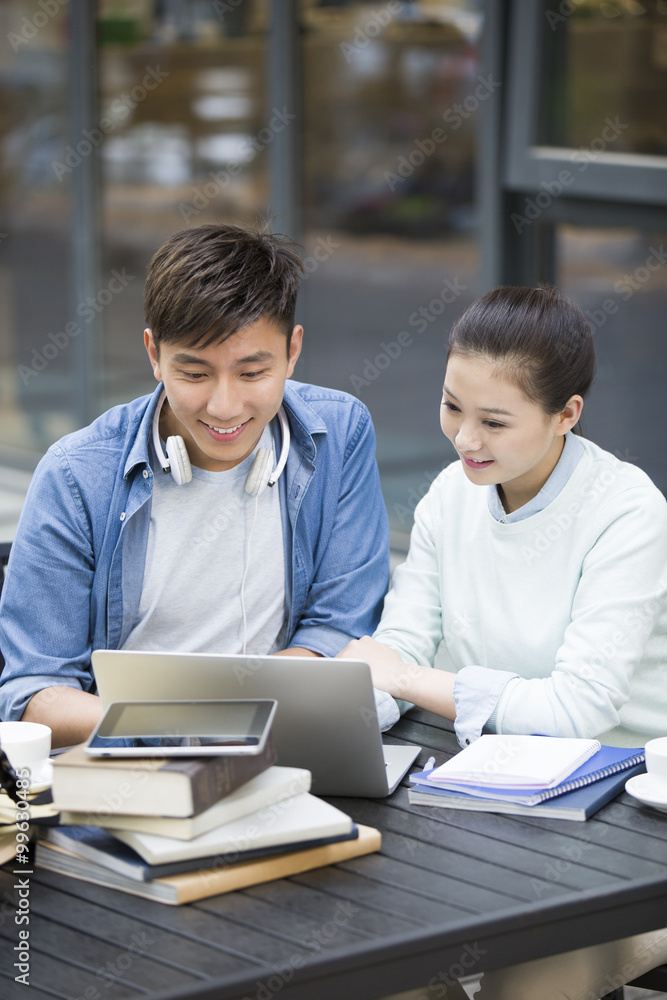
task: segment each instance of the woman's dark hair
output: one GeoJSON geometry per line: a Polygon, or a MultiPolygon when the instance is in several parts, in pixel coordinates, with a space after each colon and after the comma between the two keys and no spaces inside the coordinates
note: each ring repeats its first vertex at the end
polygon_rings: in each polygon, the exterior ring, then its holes
{"type": "Polygon", "coordinates": [[[222,341],[257,320],[265,318],[275,321],[286,336],[288,353],[294,320],[299,283],[304,267],[295,244],[286,237],[265,231],[249,230],[233,225],[211,225],[188,228],[174,233],[159,248],[149,264],[145,288],[145,323],[151,329],[158,352],[161,343],[179,344],[203,348],[222,341]]]}
{"type": "Polygon", "coordinates": [[[580,308],[552,286],[537,288],[514,286],[500,286],[488,292],[470,306],[453,327],[449,340],[447,358],[453,355],[483,357],[496,364],[498,375],[514,383],[549,415],[560,413],[573,393],[585,398],[593,380],[595,369],[595,356],[592,330],[580,308]]]}

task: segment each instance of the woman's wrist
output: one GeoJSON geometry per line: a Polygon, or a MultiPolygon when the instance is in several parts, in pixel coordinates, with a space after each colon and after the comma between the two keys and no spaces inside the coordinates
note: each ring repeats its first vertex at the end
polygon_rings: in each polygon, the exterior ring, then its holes
{"type": "Polygon", "coordinates": [[[430,667],[414,665],[410,667],[406,666],[409,672],[406,676],[406,682],[403,686],[401,692],[393,696],[411,702],[420,707],[452,720],[456,718],[456,711],[453,693],[456,674],[430,667]]]}

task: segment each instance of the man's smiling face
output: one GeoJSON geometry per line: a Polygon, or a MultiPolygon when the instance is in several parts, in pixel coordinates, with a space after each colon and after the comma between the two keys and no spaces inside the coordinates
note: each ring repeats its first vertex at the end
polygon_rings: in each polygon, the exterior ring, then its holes
{"type": "Polygon", "coordinates": [[[272,320],[263,318],[242,329],[224,341],[201,349],[177,344],[160,344],[159,356],[150,330],[145,330],[144,339],[156,379],[164,383],[167,401],[163,408],[160,421],[161,436],[179,435],[183,437],[192,465],[210,471],[225,471],[237,465],[252,453],[265,427],[275,416],[282,402],[286,377],[290,377],[300,353],[303,331],[301,326],[294,327],[288,355],[286,334],[272,320]]]}

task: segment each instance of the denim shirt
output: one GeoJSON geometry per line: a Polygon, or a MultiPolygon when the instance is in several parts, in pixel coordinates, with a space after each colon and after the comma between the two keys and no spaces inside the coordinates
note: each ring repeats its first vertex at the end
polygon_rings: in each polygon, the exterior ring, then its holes
{"type": "MultiPolygon", "coordinates": [[[[33,476],[13,543],[0,605],[0,647],[6,662],[0,681],[0,719],[20,719],[31,696],[45,687],[64,685],[96,691],[89,659],[94,648],[120,648],[134,624],[141,594],[149,531],[153,476],[149,459],[149,440],[153,415],[162,385],[153,394],[111,409],[87,427],[62,438],[48,450],[33,476]]],[[[291,430],[289,457],[280,481],[285,545],[287,646],[302,646],[329,657],[335,655],[353,638],[372,633],[378,621],[389,578],[388,523],[375,460],[375,436],[369,413],[360,401],[345,393],[288,380],[285,386],[284,404],[291,430]]]]}

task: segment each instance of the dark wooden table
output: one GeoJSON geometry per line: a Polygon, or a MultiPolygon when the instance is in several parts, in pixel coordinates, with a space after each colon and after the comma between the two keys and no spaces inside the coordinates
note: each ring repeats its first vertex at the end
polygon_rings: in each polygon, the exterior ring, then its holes
{"type": "MultiPolygon", "coordinates": [[[[30,988],[14,981],[18,929],[14,916],[18,898],[10,865],[0,872],[0,996],[3,1000],[61,998],[69,1000],[115,1000],[148,996],[153,1000],[225,1000],[242,997],[251,1000],[363,1000],[490,969],[667,925],[667,816],[640,806],[625,793],[586,823],[409,807],[405,785],[386,800],[334,799],[355,820],[378,827],[383,833],[382,852],[325,869],[180,907],[167,906],[36,869],[29,878],[30,988]]],[[[439,764],[458,749],[448,723],[416,709],[396,725],[387,740],[423,745],[420,765],[433,753],[439,764]]]]}

